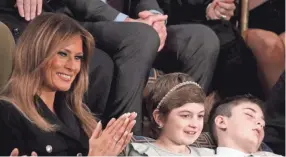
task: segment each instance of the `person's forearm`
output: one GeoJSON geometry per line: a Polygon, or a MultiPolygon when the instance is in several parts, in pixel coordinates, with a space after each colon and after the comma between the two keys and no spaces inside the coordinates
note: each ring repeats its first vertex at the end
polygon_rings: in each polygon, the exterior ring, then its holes
{"type": "MultiPolygon", "coordinates": [[[[114,21],[119,22],[125,21],[125,19],[129,16],[123,13],[119,13],[115,18],[114,21]]],[[[103,2],[107,4],[108,5],[106,0],[100,0],[103,2]]]]}
{"type": "Polygon", "coordinates": [[[115,20],[119,13],[121,13],[107,4],[100,0],[62,0],[67,7],[72,11],[75,19],[95,22],[96,21],[111,21],[115,20]]]}
{"type": "Polygon", "coordinates": [[[125,21],[128,17],[128,15],[121,13],[119,13],[114,20],[116,22],[121,22],[125,21]]]}
{"type": "Polygon", "coordinates": [[[164,14],[163,10],[160,7],[156,0],[138,0],[138,2],[136,6],[135,13],[137,14],[142,11],[149,10],[149,11],[151,10],[155,10],[163,14],[164,14]]]}

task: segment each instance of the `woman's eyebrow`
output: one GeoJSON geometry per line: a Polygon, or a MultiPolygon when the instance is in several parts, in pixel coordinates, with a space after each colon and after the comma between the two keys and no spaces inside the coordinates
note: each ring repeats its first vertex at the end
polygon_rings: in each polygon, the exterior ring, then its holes
{"type": "MultiPolygon", "coordinates": [[[[63,50],[69,53],[72,53],[72,51],[66,48],[63,49],[63,50]]],[[[83,52],[77,52],[76,55],[83,55],[83,52]]]]}

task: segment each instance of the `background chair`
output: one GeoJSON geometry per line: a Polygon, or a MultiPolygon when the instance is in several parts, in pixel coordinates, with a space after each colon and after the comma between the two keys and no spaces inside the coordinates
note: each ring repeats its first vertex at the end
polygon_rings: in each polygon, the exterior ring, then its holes
{"type": "Polygon", "coordinates": [[[15,42],[12,34],[7,26],[1,22],[0,23],[0,86],[1,88],[5,84],[9,77],[11,73],[12,69],[12,52],[15,46],[15,42]]]}

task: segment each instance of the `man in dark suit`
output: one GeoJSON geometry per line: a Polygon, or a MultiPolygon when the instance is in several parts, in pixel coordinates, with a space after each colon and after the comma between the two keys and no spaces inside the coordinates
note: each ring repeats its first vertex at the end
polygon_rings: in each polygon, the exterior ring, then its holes
{"type": "MultiPolygon", "coordinates": [[[[97,16],[100,22],[84,22],[84,26],[98,39],[98,46],[107,52],[111,52],[115,65],[115,73],[110,95],[106,108],[103,115],[104,119],[109,119],[114,116],[118,116],[123,112],[135,110],[142,118],[141,104],[142,100],[142,94],[148,72],[156,56],[155,67],[159,68],[166,72],[182,71],[191,75],[204,89],[207,93],[209,87],[219,50],[219,43],[217,38],[213,31],[206,27],[201,25],[183,25],[166,27],[163,12],[155,0],[133,0],[131,1],[121,1],[124,6],[131,6],[126,10],[117,9],[123,12],[118,12],[108,5],[104,5],[101,1],[93,4],[91,2],[88,4],[94,8],[102,8],[102,14],[75,15],[79,17],[90,17],[97,16]],[[116,21],[124,21],[129,23],[110,22],[111,20],[116,21]],[[135,54],[130,58],[130,54],[135,54]],[[157,57],[157,50],[159,53],[157,57]]],[[[73,2],[69,1],[68,7],[72,10],[73,2]]],[[[137,126],[141,125],[141,121],[138,117],[137,126]]]]}
{"type": "MultiPolygon", "coordinates": [[[[121,113],[134,111],[138,113],[134,134],[141,134],[142,122],[142,101],[143,89],[150,69],[159,51],[160,51],[156,61],[155,66],[161,68],[166,72],[181,71],[188,73],[207,91],[211,81],[219,49],[219,43],[215,34],[208,28],[201,25],[183,25],[170,27],[166,28],[165,23],[166,17],[155,0],[125,0],[120,3],[113,1],[89,0],[43,0],[43,11],[63,12],[77,20],[92,34],[97,42],[97,47],[109,54],[114,63],[114,73],[108,100],[106,106],[102,103],[101,111],[104,111],[101,118],[106,121],[112,117],[118,117],[121,113]],[[117,10],[110,6],[113,5],[117,10]]],[[[16,4],[20,14],[19,6],[23,8],[24,12],[22,15],[26,20],[30,20],[39,13],[36,6],[41,5],[40,0],[22,1],[26,4],[18,3],[18,1],[13,3],[6,2],[10,4],[10,9],[15,11],[15,7],[11,9],[11,5],[16,4]],[[36,12],[31,14],[31,10],[36,12]],[[25,7],[27,11],[25,15],[25,7]]],[[[94,91],[100,92],[110,87],[107,86],[102,88],[93,86],[94,88],[89,90],[89,99],[94,99],[94,91]]],[[[88,104],[94,112],[94,102],[89,101],[88,104]]],[[[99,66],[105,66],[103,61],[99,66]]],[[[102,74],[97,72],[97,76],[102,74]]]]}

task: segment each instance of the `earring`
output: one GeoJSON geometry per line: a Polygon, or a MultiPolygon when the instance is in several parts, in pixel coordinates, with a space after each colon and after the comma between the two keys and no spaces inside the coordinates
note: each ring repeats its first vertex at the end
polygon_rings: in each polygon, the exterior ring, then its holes
{"type": "Polygon", "coordinates": [[[158,126],[159,129],[163,127],[162,126],[160,123],[158,126]]]}

